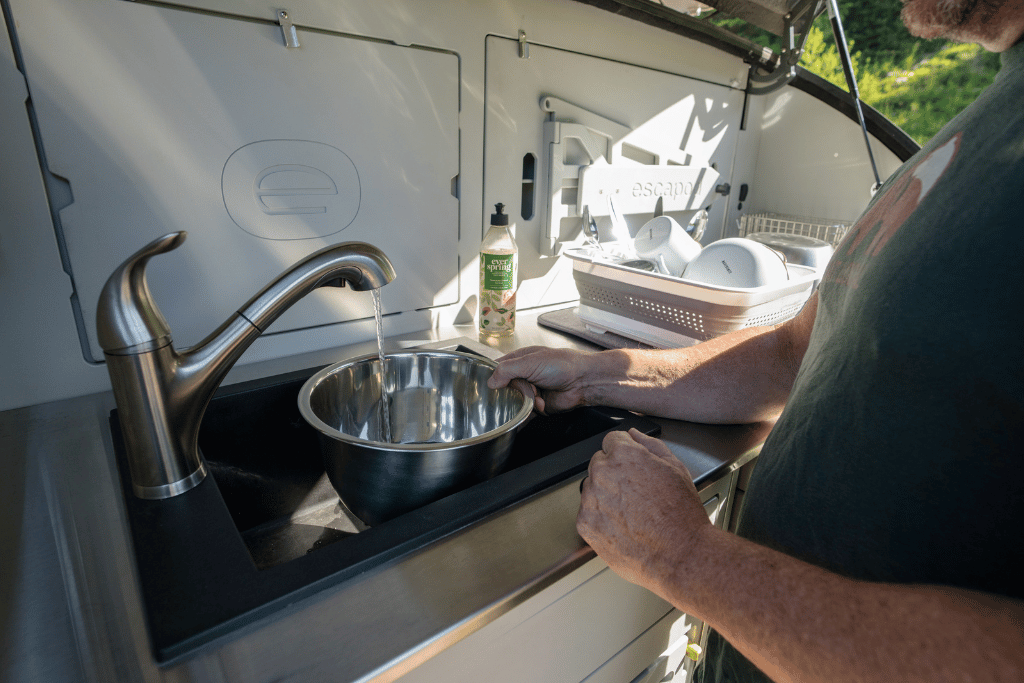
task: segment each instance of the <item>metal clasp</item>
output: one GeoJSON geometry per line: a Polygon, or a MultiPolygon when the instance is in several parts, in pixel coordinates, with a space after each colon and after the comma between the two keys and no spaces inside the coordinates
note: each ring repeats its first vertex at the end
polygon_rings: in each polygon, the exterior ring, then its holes
{"type": "Polygon", "coordinates": [[[277,13],[277,21],[282,30],[285,46],[288,48],[296,48],[300,47],[297,32],[289,16],[288,10],[280,9],[277,13]]]}
{"type": "Polygon", "coordinates": [[[529,59],[529,45],[525,31],[520,29],[518,32],[519,52],[519,58],[529,59]]]}

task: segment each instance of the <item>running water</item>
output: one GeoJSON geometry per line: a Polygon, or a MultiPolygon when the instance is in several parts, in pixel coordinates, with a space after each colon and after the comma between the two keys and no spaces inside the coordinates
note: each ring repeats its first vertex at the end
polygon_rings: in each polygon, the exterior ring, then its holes
{"type": "Polygon", "coordinates": [[[381,433],[381,440],[386,443],[392,443],[390,416],[390,410],[386,385],[387,374],[383,346],[382,317],[382,311],[380,297],[380,288],[372,289],[376,323],[376,330],[380,367],[378,378],[381,392],[380,407],[380,417],[382,426],[381,433]]]}

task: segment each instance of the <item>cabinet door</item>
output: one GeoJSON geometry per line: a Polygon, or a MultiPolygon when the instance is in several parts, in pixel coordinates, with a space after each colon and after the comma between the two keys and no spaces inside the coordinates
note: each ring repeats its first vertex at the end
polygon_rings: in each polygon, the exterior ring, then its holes
{"type": "MultiPolygon", "coordinates": [[[[703,625],[647,590],[619,578],[600,558],[594,559],[503,616],[430,659],[401,678],[401,683],[473,683],[483,680],[493,683],[549,682],[626,683],[646,671],[653,676],[656,671],[678,671],[688,643],[701,637],[703,625]]],[[[721,527],[726,520],[729,494],[736,478],[731,473],[700,492],[706,510],[713,523],[721,527]]]]}
{"type": "MultiPolygon", "coordinates": [[[[584,171],[605,169],[610,159],[590,157],[602,144],[588,146],[570,135],[559,146],[558,169],[551,162],[553,141],[546,137],[545,122],[558,121],[588,129],[582,137],[607,142],[619,150],[612,167],[638,173],[638,179],[655,169],[690,167],[696,172],[713,166],[724,184],[731,176],[745,97],[742,90],[682,75],[693,65],[681,64],[678,74],[540,45],[530,45],[529,59],[519,58],[519,42],[490,35],[487,40],[487,67],[485,165],[485,207],[501,201],[509,206],[520,251],[520,288],[516,299],[521,308],[558,303],[579,298],[566,259],[549,258],[542,244],[550,233],[555,240],[569,242],[581,238],[582,207],[578,205],[580,176],[584,171]]],[[[643,201],[629,207],[621,197],[632,193],[632,184],[624,184],[617,210],[632,235],[659,210],[659,192],[647,192],[643,201]]],[[[708,184],[709,196],[700,203],[712,206],[704,243],[721,237],[727,201],[708,184]]],[[[588,207],[603,240],[622,237],[622,229],[613,229],[607,201],[588,207]]],[[[697,211],[673,213],[664,209],[685,224],[697,211]]]]}
{"type": "MultiPolygon", "coordinates": [[[[521,683],[525,681],[580,681],[633,641],[638,633],[642,633],[672,610],[670,605],[650,592],[625,581],[612,572],[601,560],[595,559],[576,572],[583,575],[599,571],[523,621],[516,611],[538,609],[528,602],[434,657],[399,680],[403,683],[447,683],[487,681],[491,683],[521,683]]],[[[542,593],[536,597],[551,601],[550,594],[542,593]]],[[[639,666],[627,680],[649,663],[639,666]]]]}
{"type": "MultiPolygon", "coordinates": [[[[458,174],[459,63],[456,55],[317,31],[299,31],[300,48],[286,48],[280,27],[270,23],[116,0],[69,3],[56,0],[13,0],[25,66],[50,171],[66,180],[67,204],[58,212],[93,357],[102,357],[95,336],[95,310],[101,286],[119,263],[150,240],[168,232],[187,229],[189,238],[179,250],[151,261],[148,271],[152,294],[171,324],[179,348],[197,343],[293,262],[329,244],[363,240],[381,248],[394,263],[399,277],[381,291],[386,314],[457,302],[458,254],[458,200],[452,196],[452,178],[458,174]]],[[[371,293],[329,288],[314,292],[283,315],[270,331],[281,332],[374,316],[371,293]]]]}

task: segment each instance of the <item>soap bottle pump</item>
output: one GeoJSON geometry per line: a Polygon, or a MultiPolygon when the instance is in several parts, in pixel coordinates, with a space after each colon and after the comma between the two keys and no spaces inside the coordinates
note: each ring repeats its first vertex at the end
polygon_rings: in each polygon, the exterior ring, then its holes
{"type": "Polygon", "coordinates": [[[510,229],[509,216],[503,212],[504,204],[498,203],[491,217],[490,227],[483,239],[480,250],[480,285],[479,336],[481,340],[505,338],[514,335],[518,265],[518,250],[510,229]]]}

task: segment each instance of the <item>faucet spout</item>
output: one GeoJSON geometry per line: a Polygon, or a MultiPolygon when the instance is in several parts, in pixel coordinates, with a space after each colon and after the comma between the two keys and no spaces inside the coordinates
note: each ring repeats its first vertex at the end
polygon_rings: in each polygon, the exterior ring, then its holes
{"type": "Polygon", "coordinates": [[[358,242],[349,242],[325,248],[302,260],[269,284],[240,309],[239,313],[262,331],[294,303],[317,287],[350,285],[356,292],[377,289],[392,281],[396,275],[393,266],[383,252],[371,245],[358,242]]]}
{"type": "Polygon", "coordinates": [[[185,231],[159,237],[125,261],[109,278],[101,294],[97,314],[98,335],[110,375],[135,494],[142,498],[167,498],[189,490],[203,480],[207,471],[198,450],[198,429],[210,399],[238,358],[285,310],[314,289],[323,286],[348,286],[357,291],[376,289],[392,281],[397,274],[385,254],[368,243],[350,242],[327,247],[306,257],[266,286],[197,346],[183,353],[174,349],[170,328],[149,293],[144,268],[151,257],[174,249],[185,241],[185,231]]]}

